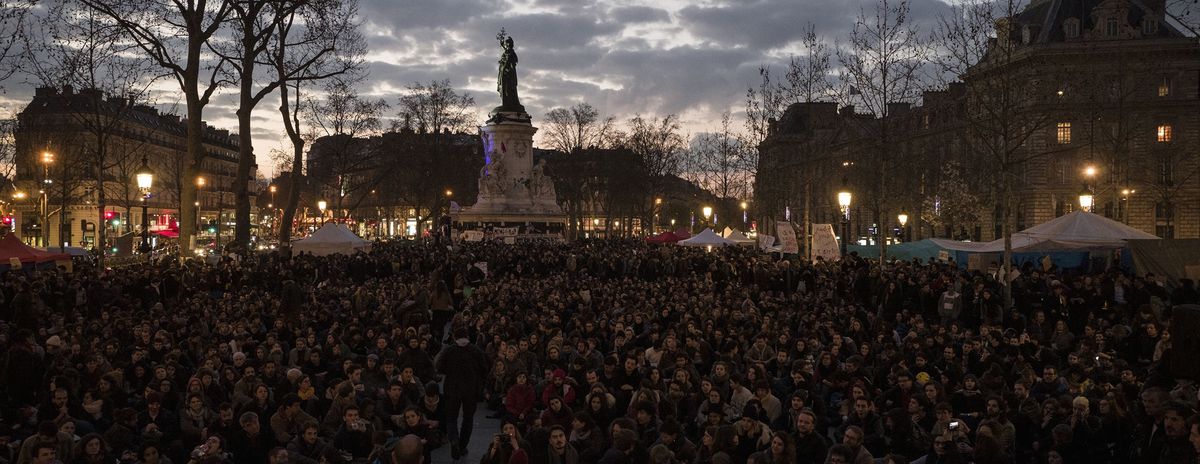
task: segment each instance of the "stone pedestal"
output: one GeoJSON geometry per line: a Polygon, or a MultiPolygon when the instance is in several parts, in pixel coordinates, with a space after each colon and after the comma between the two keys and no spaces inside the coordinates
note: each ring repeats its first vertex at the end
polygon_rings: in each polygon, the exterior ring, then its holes
{"type": "Polygon", "coordinates": [[[479,174],[478,185],[479,192],[476,203],[451,216],[462,230],[481,229],[491,226],[500,227],[518,227],[528,225],[539,233],[561,231],[566,222],[566,216],[557,204],[554,186],[543,165],[533,163],[533,135],[539,130],[532,125],[530,116],[522,111],[503,111],[499,108],[481,129],[485,163],[479,174]]]}

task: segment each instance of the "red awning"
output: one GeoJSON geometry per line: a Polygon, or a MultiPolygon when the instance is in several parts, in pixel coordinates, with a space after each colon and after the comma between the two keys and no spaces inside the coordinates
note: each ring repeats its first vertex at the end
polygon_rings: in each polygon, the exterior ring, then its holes
{"type": "Polygon", "coordinates": [[[4,265],[9,263],[14,257],[23,263],[38,263],[51,262],[59,260],[70,260],[69,254],[48,252],[31,247],[21,242],[16,233],[10,232],[0,239],[0,265],[4,265]]]}

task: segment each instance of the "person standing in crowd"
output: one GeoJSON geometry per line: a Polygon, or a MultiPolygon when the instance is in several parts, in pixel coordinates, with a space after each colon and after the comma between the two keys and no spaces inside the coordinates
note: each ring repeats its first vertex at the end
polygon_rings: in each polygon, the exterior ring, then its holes
{"type": "Polygon", "coordinates": [[[445,422],[447,429],[447,436],[453,458],[458,459],[466,452],[474,426],[473,422],[477,403],[482,397],[484,383],[488,368],[488,362],[480,349],[470,343],[468,328],[460,327],[453,332],[454,341],[441,350],[435,362],[437,371],[444,376],[446,409],[445,422]],[[461,425],[458,423],[461,411],[461,425]]]}

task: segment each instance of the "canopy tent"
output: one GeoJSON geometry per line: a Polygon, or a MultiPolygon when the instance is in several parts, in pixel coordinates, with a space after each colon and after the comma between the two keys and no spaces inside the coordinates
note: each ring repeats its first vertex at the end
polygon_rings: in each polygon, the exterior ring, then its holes
{"type": "Polygon", "coordinates": [[[1134,267],[1139,274],[1152,273],[1169,277],[1168,283],[1172,284],[1179,279],[1188,278],[1195,280],[1200,279],[1200,239],[1180,239],[1160,240],[1131,240],[1127,242],[1134,267]]]}
{"type": "Polygon", "coordinates": [[[57,253],[40,250],[22,243],[15,233],[10,232],[0,239],[0,269],[10,269],[17,261],[23,265],[34,265],[59,261],[70,261],[70,255],[63,253],[57,253]]]}
{"type": "Polygon", "coordinates": [[[335,223],[327,223],[307,238],[293,242],[291,247],[295,253],[306,253],[318,256],[323,256],[333,254],[352,254],[359,251],[366,251],[370,250],[372,243],[357,236],[344,225],[335,223]]]}
{"type": "MultiPolygon", "coordinates": [[[[1013,234],[1012,239],[1012,250],[1024,252],[1043,251],[1077,251],[1125,248],[1127,240],[1152,240],[1158,237],[1096,214],[1080,211],[1076,211],[1013,234]]],[[[1004,239],[998,239],[986,244],[982,249],[970,251],[996,252],[1004,250],[1004,239]]]]}
{"type": "Polygon", "coordinates": [[[664,244],[665,243],[674,243],[683,240],[672,232],[668,231],[660,234],[645,238],[648,243],[664,244]]]}
{"type": "Polygon", "coordinates": [[[707,228],[695,236],[694,236],[686,240],[683,240],[677,243],[685,246],[722,246],[733,245],[736,243],[719,236],[710,228],[707,228]]]}
{"type": "Polygon", "coordinates": [[[734,229],[734,230],[729,231],[725,234],[724,238],[735,243],[735,244],[743,246],[755,246],[757,242],[755,239],[751,239],[739,230],[734,229]]]}

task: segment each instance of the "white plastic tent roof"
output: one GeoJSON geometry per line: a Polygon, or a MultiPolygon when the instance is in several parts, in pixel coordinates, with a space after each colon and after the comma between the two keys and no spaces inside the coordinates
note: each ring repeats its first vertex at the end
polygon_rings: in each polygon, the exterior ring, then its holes
{"type": "Polygon", "coordinates": [[[310,253],[314,255],[321,256],[340,253],[345,254],[351,254],[360,250],[365,251],[370,249],[372,243],[357,236],[345,226],[337,223],[327,223],[308,237],[293,243],[293,250],[298,253],[310,253]]]}
{"type": "MultiPolygon", "coordinates": [[[[1144,239],[1158,239],[1159,237],[1141,231],[1116,221],[1092,213],[1076,211],[1013,234],[1012,239],[1012,249],[1018,251],[1039,251],[1120,248],[1125,246],[1125,240],[1144,239]]],[[[934,243],[945,249],[974,252],[1002,252],[1004,248],[1003,238],[988,242],[960,242],[943,239],[933,239],[934,243]]]]}
{"type": "Polygon", "coordinates": [[[758,242],[754,239],[751,239],[742,232],[735,229],[731,234],[727,235],[725,238],[740,245],[748,245],[753,246],[758,242]]]}
{"type": "Polygon", "coordinates": [[[688,239],[678,242],[679,245],[690,246],[723,246],[736,244],[734,242],[718,236],[711,228],[706,228],[705,230],[694,236],[688,239]]]}

